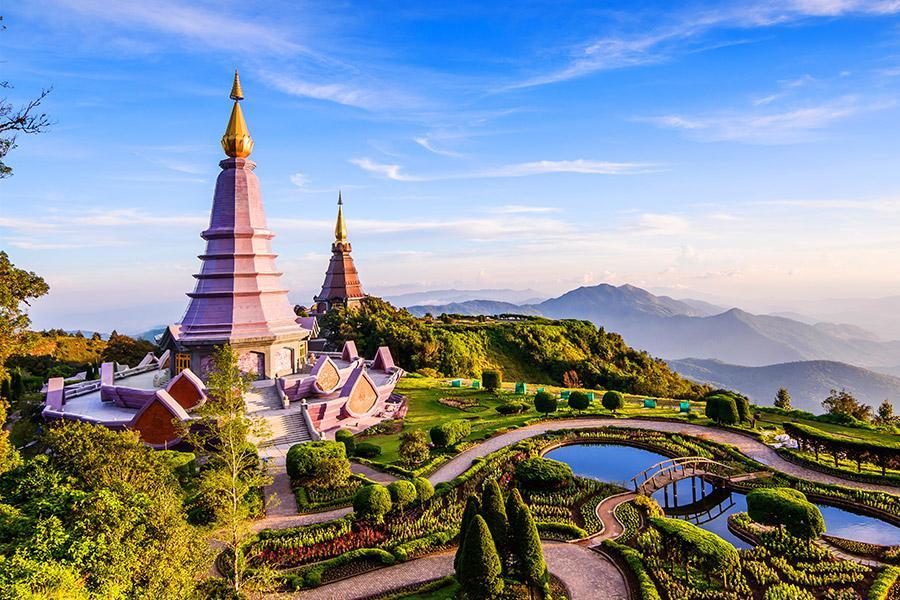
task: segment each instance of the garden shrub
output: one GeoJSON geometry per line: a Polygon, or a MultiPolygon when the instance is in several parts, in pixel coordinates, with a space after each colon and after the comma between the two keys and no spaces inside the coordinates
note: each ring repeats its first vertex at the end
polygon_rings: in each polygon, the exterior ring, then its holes
{"type": "Polygon", "coordinates": [[[346,462],[349,470],[345,446],[341,442],[323,441],[306,442],[293,445],[289,450],[286,459],[286,469],[291,479],[300,482],[308,481],[314,478],[317,465],[323,457],[332,457],[346,462]]]}
{"type": "Polygon", "coordinates": [[[571,409],[578,410],[584,410],[588,408],[590,404],[590,399],[586,393],[577,390],[570,392],[568,400],[568,404],[571,409]]]}
{"type": "Polygon", "coordinates": [[[801,588],[791,584],[783,583],[779,583],[767,589],[764,596],[764,600],[815,600],[815,596],[809,592],[801,588]]]}
{"type": "Polygon", "coordinates": [[[417,499],[420,504],[425,502],[434,496],[435,491],[432,485],[428,479],[424,477],[417,477],[412,480],[412,483],[415,487],[417,499]]]}
{"type": "Polygon", "coordinates": [[[900,567],[890,566],[881,571],[874,580],[868,594],[867,600],[888,600],[891,596],[891,591],[900,576],[900,567]]]}
{"type": "Polygon", "coordinates": [[[499,405],[495,408],[497,412],[504,415],[524,413],[530,407],[526,402],[510,401],[499,405]]]}
{"type": "Polygon", "coordinates": [[[625,407],[625,399],[622,393],[611,389],[604,394],[601,401],[603,406],[608,410],[615,412],[625,407]]]}
{"type": "Polygon", "coordinates": [[[485,389],[491,391],[495,391],[500,389],[502,384],[502,373],[498,370],[486,370],[482,372],[482,383],[485,389]]]}
{"type": "Polygon", "coordinates": [[[361,442],[355,445],[354,455],[363,458],[374,458],[382,454],[382,448],[374,443],[368,442],[361,442]]]}
{"type": "Polygon", "coordinates": [[[630,547],[611,540],[606,540],[602,542],[602,547],[613,554],[617,554],[622,557],[634,574],[638,582],[640,596],[640,600],[661,600],[659,593],[652,579],[646,570],[640,552],[630,547]]]}
{"type": "Polygon", "coordinates": [[[516,480],[524,487],[528,489],[557,489],[568,485],[574,475],[570,466],[564,463],[550,459],[540,458],[530,458],[517,464],[515,470],[516,480]]]}
{"type": "Polygon", "coordinates": [[[390,492],[384,487],[376,484],[372,484],[361,487],[354,496],[353,501],[353,509],[357,516],[361,518],[370,518],[378,522],[382,522],[385,514],[391,510],[392,505],[390,492]]]}
{"type": "Polygon", "coordinates": [[[464,539],[457,571],[457,578],[460,582],[468,598],[494,598],[502,592],[504,584],[501,574],[501,563],[488,527],[481,515],[476,515],[469,526],[464,539]]]}
{"type": "Polygon", "coordinates": [[[335,441],[344,444],[345,448],[345,452],[347,456],[351,456],[354,454],[355,444],[354,436],[352,432],[346,429],[339,429],[335,434],[335,441]]]}
{"type": "Polygon", "coordinates": [[[432,427],[429,433],[432,443],[439,448],[448,448],[458,443],[466,438],[471,432],[471,425],[470,421],[458,419],[444,422],[432,427]]]}
{"type": "Polygon", "coordinates": [[[581,539],[586,537],[590,534],[583,529],[570,523],[551,521],[537,521],[536,526],[542,538],[566,541],[576,539],[581,539]]]}
{"type": "Polygon", "coordinates": [[[448,545],[456,535],[455,531],[441,531],[397,545],[392,550],[397,559],[402,562],[433,552],[448,545]]]}
{"type": "Polygon", "coordinates": [[[555,395],[545,391],[543,392],[538,392],[534,398],[534,406],[537,411],[546,415],[557,410],[558,406],[558,400],[555,395]]]}
{"type": "Polygon", "coordinates": [[[416,501],[416,487],[412,482],[404,480],[399,480],[391,483],[387,486],[391,501],[392,507],[401,510],[416,501]]]}
{"type": "Polygon", "coordinates": [[[408,466],[413,466],[418,465],[426,461],[430,456],[430,448],[428,442],[428,436],[423,430],[417,429],[416,430],[404,431],[400,437],[400,445],[398,452],[402,463],[408,466]]]}
{"type": "Polygon", "coordinates": [[[394,555],[382,549],[374,548],[360,548],[342,554],[333,558],[320,562],[291,574],[290,585],[296,590],[303,588],[317,587],[322,584],[322,578],[326,571],[339,568],[361,559],[374,559],[385,565],[395,564],[396,560],[394,555]]]}
{"type": "Polygon", "coordinates": [[[719,574],[727,589],[729,575],[739,570],[740,566],[740,559],[737,549],[732,545],[713,533],[704,530],[686,521],[670,518],[652,518],[651,523],[662,534],[664,547],[683,556],[699,556],[699,570],[719,574]]]}
{"type": "Polygon", "coordinates": [[[760,488],[752,490],[746,497],[749,516],[754,520],[767,525],[778,526],[783,525],[791,535],[805,539],[813,539],[825,532],[825,524],[821,512],[818,507],[808,501],[803,493],[793,489],[792,488],[760,488]]]}

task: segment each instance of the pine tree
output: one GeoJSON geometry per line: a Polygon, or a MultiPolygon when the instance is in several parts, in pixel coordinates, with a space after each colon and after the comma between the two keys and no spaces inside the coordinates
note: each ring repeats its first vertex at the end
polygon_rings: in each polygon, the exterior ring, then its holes
{"type": "Polygon", "coordinates": [[[884,424],[889,424],[894,421],[893,406],[889,400],[885,399],[878,408],[877,417],[878,422],[884,424]]]}
{"type": "Polygon", "coordinates": [[[475,515],[466,533],[465,537],[462,557],[457,573],[457,578],[461,585],[465,597],[471,600],[489,600],[497,597],[503,591],[503,581],[501,577],[501,563],[489,529],[485,521],[480,515],[475,515]]]}
{"type": "Polygon", "coordinates": [[[537,527],[529,509],[524,503],[516,490],[511,496],[516,506],[514,512],[516,519],[511,525],[513,544],[513,549],[520,576],[532,592],[536,589],[543,588],[547,582],[547,568],[537,527]]]}
{"type": "Polygon", "coordinates": [[[791,397],[787,389],[785,388],[780,388],[777,393],[774,403],[774,406],[780,408],[784,410],[792,410],[791,397]]]}
{"type": "Polygon", "coordinates": [[[460,532],[458,539],[458,546],[454,562],[454,569],[459,570],[462,558],[465,536],[472,521],[479,512],[481,507],[477,497],[471,494],[467,500],[461,521],[460,532]]]}
{"type": "Polygon", "coordinates": [[[490,480],[485,483],[482,498],[482,506],[481,513],[489,528],[499,554],[504,564],[509,550],[508,538],[509,534],[509,522],[504,504],[503,495],[496,480],[490,480]]]}

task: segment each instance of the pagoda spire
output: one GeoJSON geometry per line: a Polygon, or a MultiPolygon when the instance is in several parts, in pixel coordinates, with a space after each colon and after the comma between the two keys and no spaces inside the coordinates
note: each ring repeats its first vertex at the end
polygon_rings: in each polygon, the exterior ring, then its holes
{"type": "Polygon", "coordinates": [[[338,210],[335,232],[335,242],[347,242],[348,238],[348,234],[342,210],[342,195],[339,189],[338,210]]]}
{"type": "Polygon", "coordinates": [[[229,96],[234,102],[230,118],[224,135],[221,140],[221,144],[226,155],[230,157],[236,157],[245,158],[250,155],[253,147],[253,142],[239,103],[244,98],[237,69],[234,75],[233,85],[229,96]]]}

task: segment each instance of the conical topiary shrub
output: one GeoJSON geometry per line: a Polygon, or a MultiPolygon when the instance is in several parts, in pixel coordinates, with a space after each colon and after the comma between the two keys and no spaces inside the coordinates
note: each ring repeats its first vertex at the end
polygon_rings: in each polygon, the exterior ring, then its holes
{"type": "Polygon", "coordinates": [[[501,575],[501,563],[488,527],[485,521],[480,515],[476,515],[466,531],[460,564],[457,570],[457,578],[460,583],[465,598],[472,600],[489,600],[497,597],[502,592],[504,585],[501,575]]]}

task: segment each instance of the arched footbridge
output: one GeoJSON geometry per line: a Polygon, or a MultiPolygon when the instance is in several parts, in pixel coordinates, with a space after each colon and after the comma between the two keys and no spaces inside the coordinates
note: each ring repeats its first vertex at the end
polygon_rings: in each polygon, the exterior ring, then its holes
{"type": "Polygon", "coordinates": [[[747,473],[736,467],[703,457],[695,456],[666,459],[657,463],[635,475],[631,480],[634,491],[641,494],[649,495],[674,483],[681,480],[697,477],[708,480],[712,483],[734,483],[773,476],[772,472],[762,471],[747,473]]]}

